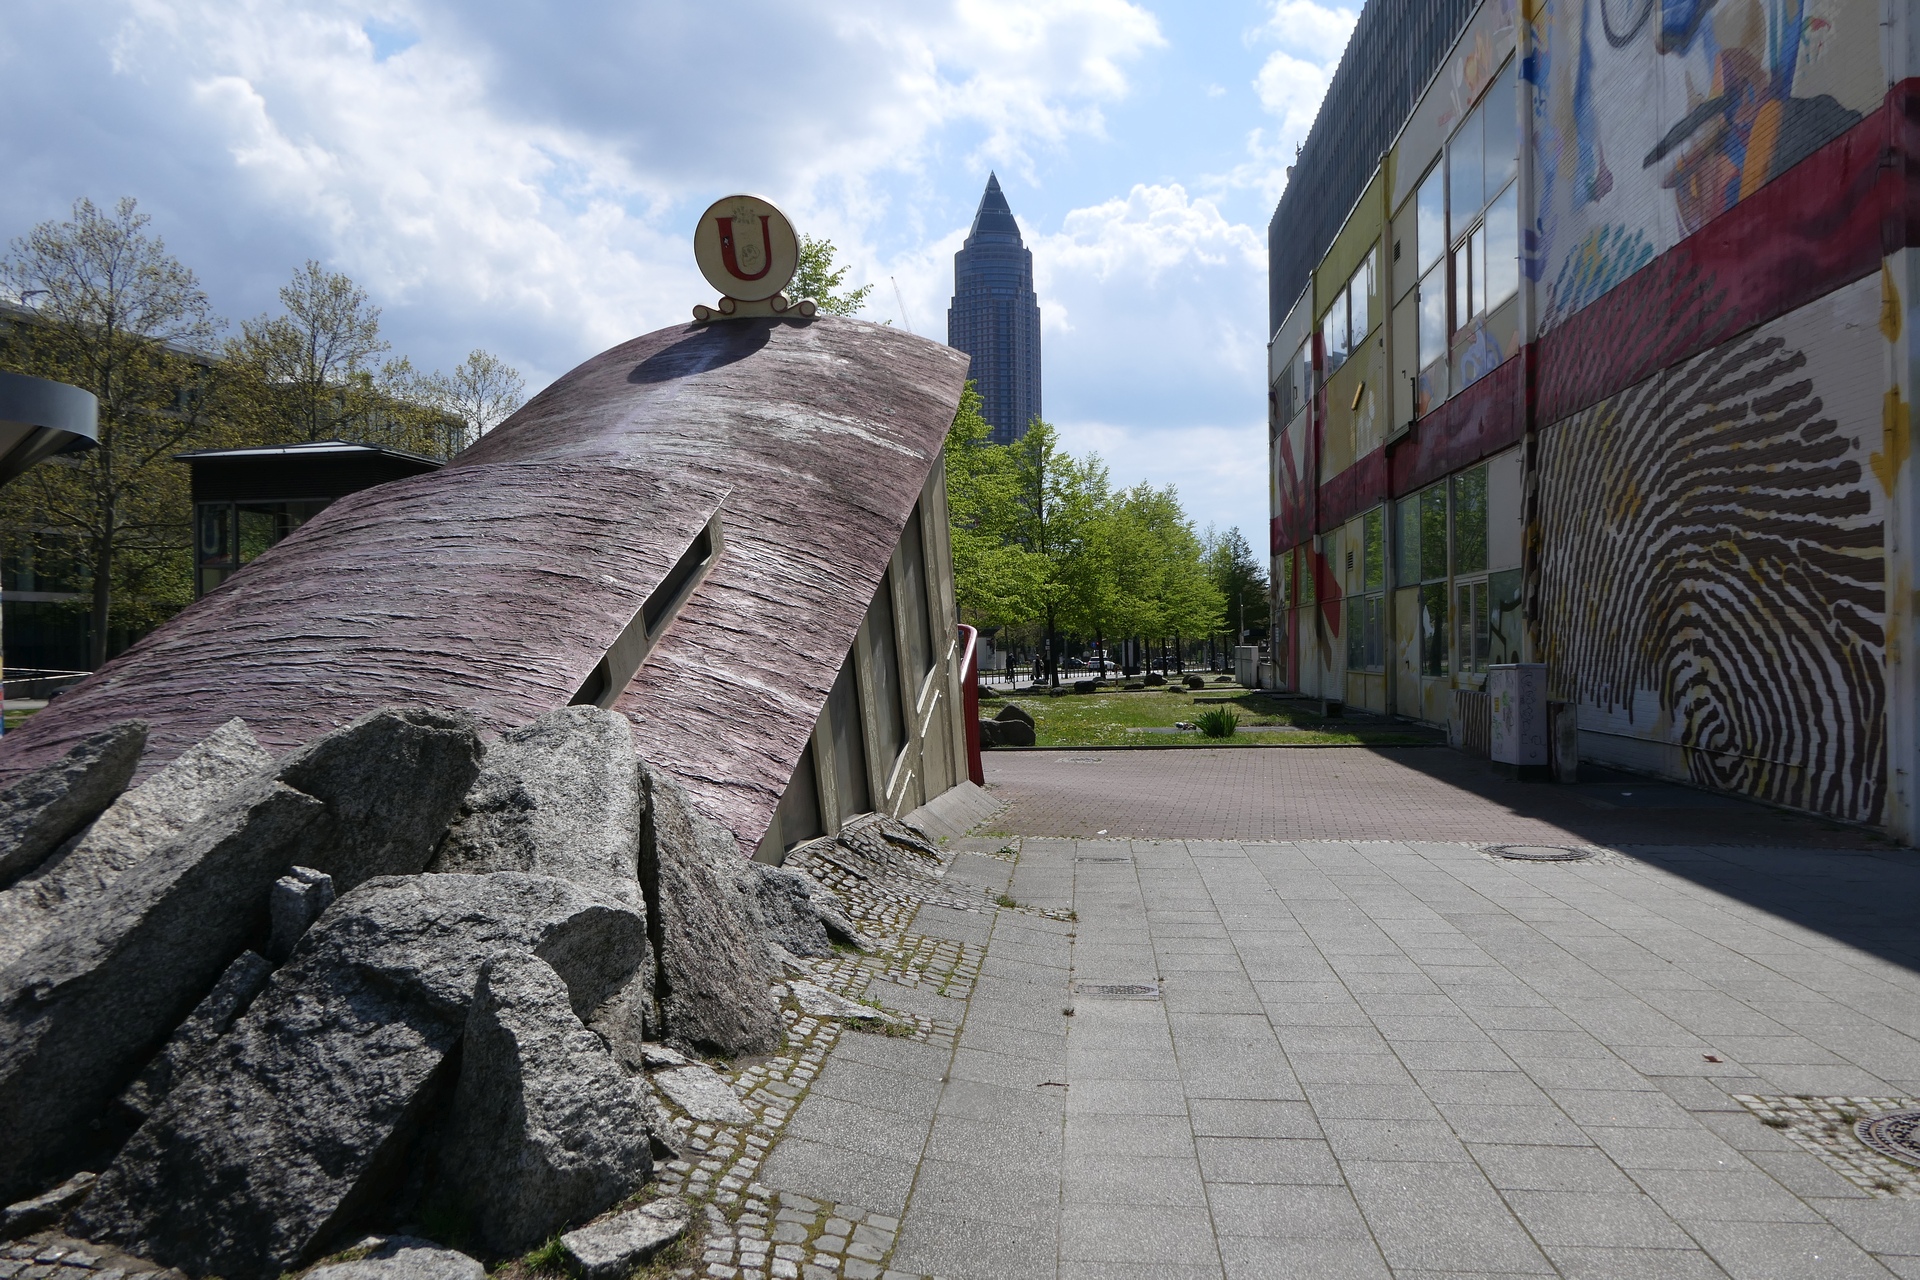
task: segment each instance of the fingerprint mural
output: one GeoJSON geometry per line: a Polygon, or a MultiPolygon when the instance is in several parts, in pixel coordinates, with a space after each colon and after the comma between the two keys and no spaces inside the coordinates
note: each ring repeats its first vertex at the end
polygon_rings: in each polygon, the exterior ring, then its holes
{"type": "Polygon", "coordinates": [[[1880,282],[1869,278],[1676,366],[1542,431],[1539,475],[1539,622],[1557,695],[1580,702],[1582,726],[1678,749],[1693,781],[1851,820],[1880,821],[1885,803],[1884,495],[1870,463],[1885,373],[1873,326],[1880,307],[1880,282]]]}
{"type": "Polygon", "coordinates": [[[1879,104],[1885,84],[1879,70],[1879,6],[1871,0],[1548,0],[1532,9],[1535,50],[1525,77],[1533,87],[1535,159],[1540,201],[1526,270],[1539,284],[1540,332],[1545,332],[1861,119],[1879,104]]]}

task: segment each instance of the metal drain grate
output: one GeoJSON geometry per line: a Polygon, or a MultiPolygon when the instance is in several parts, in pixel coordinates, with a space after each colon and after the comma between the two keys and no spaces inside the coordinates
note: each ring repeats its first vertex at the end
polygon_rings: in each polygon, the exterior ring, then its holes
{"type": "Polygon", "coordinates": [[[1903,1110],[1862,1118],[1855,1123],[1854,1131],[1859,1140],[1881,1154],[1920,1168],[1920,1110],[1903,1110]]]}
{"type": "Polygon", "coordinates": [[[1114,999],[1158,1000],[1162,993],[1158,982],[1142,983],[1086,983],[1076,981],[1073,986],[1074,994],[1087,998],[1114,999]]]}
{"type": "Polygon", "coordinates": [[[1486,852],[1502,859],[1535,862],[1569,862],[1590,860],[1594,857],[1594,851],[1587,849],[1557,846],[1513,845],[1488,846],[1486,852]]]}
{"type": "Polygon", "coordinates": [[[1131,863],[1132,857],[1125,855],[1080,855],[1075,858],[1075,863],[1131,863]]]}

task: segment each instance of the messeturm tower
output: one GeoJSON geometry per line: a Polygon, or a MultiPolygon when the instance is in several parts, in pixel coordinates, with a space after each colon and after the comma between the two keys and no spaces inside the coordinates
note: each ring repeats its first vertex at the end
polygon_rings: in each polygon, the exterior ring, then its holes
{"type": "Polygon", "coordinates": [[[1040,313],[1033,284],[1032,259],[995,176],[991,174],[963,248],[955,254],[955,289],[949,312],[949,345],[972,357],[970,374],[983,400],[983,416],[992,426],[994,443],[1007,444],[1023,437],[1031,420],[1042,414],[1040,313]]]}

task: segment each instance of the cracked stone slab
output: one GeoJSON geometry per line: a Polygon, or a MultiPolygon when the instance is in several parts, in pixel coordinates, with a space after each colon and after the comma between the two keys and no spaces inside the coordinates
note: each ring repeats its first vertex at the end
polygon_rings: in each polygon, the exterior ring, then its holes
{"type": "Polygon", "coordinates": [[[724,1078],[710,1068],[699,1064],[688,1065],[658,1072],[651,1079],[678,1106],[694,1119],[710,1123],[729,1124],[750,1124],[755,1118],[724,1078]]]}
{"type": "Polygon", "coordinates": [[[662,1199],[564,1234],[560,1240],[565,1255],[586,1280],[620,1280],[687,1232],[693,1218],[688,1204],[676,1199],[662,1199]]]}
{"type": "Polygon", "coordinates": [[[804,1013],[811,1017],[835,1018],[854,1021],[898,1024],[900,1020],[879,1009],[858,1003],[810,981],[795,979],[787,983],[788,988],[804,1013]]]}

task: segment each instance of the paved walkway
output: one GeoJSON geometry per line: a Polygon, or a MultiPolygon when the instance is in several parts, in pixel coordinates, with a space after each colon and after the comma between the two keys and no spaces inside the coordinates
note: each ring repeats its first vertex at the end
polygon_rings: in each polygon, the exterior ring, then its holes
{"type": "Polygon", "coordinates": [[[1866,832],[1685,787],[1589,766],[1575,786],[1506,781],[1486,762],[1445,747],[1369,748],[1236,747],[1141,750],[1060,749],[985,753],[988,784],[1010,807],[992,830],[1056,836],[1232,840],[1381,839],[1634,843],[1785,844],[1810,847],[1886,845],[1866,832]]]}
{"type": "MultiPolygon", "coordinates": [[[[1584,863],[1517,864],[1438,840],[1074,840],[1026,835],[1011,863],[995,841],[969,840],[948,874],[1019,904],[982,913],[922,907],[914,930],[985,954],[967,1001],[875,980],[871,996],[959,1028],[951,1046],[844,1035],[764,1169],[769,1186],[901,1219],[892,1272],[955,1277],[1721,1277],[1920,1276],[1920,1172],[1874,1154],[1850,1136],[1853,1116],[1920,1096],[1920,943],[1920,858],[1895,852],[1631,844],[1584,863]]],[[[1478,811],[1485,839],[1539,839],[1538,821],[1492,799],[1454,796],[1441,808],[1478,811]]],[[[1050,767],[1031,754],[994,763],[1014,823],[1050,767]],[[1007,760],[1034,760],[1039,783],[1007,760]]],[[[1400,797],[1381,794],[1374,811],[1391,815],[1400,797]]],[[[1670,825],[1647,813],[1642,834],[1670,825]]]]}

